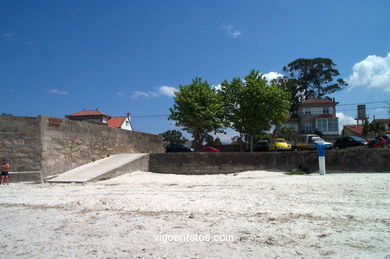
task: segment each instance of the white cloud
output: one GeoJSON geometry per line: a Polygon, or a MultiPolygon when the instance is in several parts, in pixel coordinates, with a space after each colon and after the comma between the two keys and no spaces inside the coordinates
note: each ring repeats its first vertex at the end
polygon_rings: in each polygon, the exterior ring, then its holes
{"type": "Polygon", "coordinates": [[[137,91],[133,92],[132,98],[137,98],[142,97],[146,98],[153,97],[166,96],[171,97],[175,96],[175,92],[179,91],[178,90],[177,88],[170,86],[161,86],[156,88],[156,91],[151,91],[147,92],[141,91],[137,91]]]}
{"type": "Polygon", "coordinates": [[[2,34],[2,38],[7,39],[13,38],[17,35],[15,33],[9,32],[8,33],[4,33],[2,34]]]}
{"type": "Polygon", "coordinates": [[[239,31],[234,29],[235,28],[231,25],[225,25],[220,28],[222,29],[227,33],[229,37],[233,38],[237,38],[241,36],[243,34],[239,31]]]}
{"type": "Polygon", "coordinates": [[[68,92],[63,90],[53,89],[51,89],[46,92],[50,94],[64,95],[68,95],[68,92]]]}
{"type": "Polygon", "coordinates": [[[225,129],[226,134],[220,133],[213,135],[214,138],[218,137],[221,141],[222,143],[226,144],[230,144],[232,142],[231,139],[232,137],[240,135],[240,134],[232,129],[228,128],[229,129],[225,129]]]}
{"type": "Polygon", "coordinates": [[[116,95],[119,96],[127,96],[121,92],[116,92],[116,95]]]}
{"type": "Polygon", "coordinates": [[[158,89],[159,94],[162,95],[163,95],[171,97],[175,96],[175,92],[179,91],[178,90],[177,88],[170,86],[160,86],[158,89]]]}
{"type": "Polygon", "coordinates": [[[272,81],[270,80],[276,79],[280,77],[283,77],[283,75],[276,72],[270,72],[268,73],[263,75],[268,82],[272,81]]]}
{"type": "Polygon", "coordinates": [[[146,97],[146,98],[150,96],[147,92],[139,91],[135,91],[131,97],[133,98],[146,97]]]}
{"type": "Polygon", "coordinates": [[[217,84],[219,85],[213,85],[212,88],[213,88],[220,91],[222,88],[221,84],[217,84]]]}
{"type": "Polygon", "coordinates": [[[386,57],[382,57],[374,55],[370,55],[365,59],[357,63],[353,67],[353,74],[349,76],[347,80],[350,86],[351,86],[350,90],[357,86],[366,87],[369,89],[375,89],[387,91],[390,91],[390,53],[388,53],[386,57]]]}
{"type": "Polygon", "coordinates": [[[344,114],[344,113],[341,112],[337,112],[336,115],[338,118],[339,128],[339,132],[343,131],[342,130],[344,125],[354,125],[356,124],[356,120],[354,118],[344,114]]]}

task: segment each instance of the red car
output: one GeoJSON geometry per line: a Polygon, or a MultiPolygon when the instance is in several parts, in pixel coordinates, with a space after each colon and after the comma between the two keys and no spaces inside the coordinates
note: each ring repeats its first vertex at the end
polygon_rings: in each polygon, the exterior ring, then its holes
{"type": "Polygon", "coordinates": [[[196,150],[196,152],[220,152],[220,150],[216,148],[207,146],[203,147],[201,147],[196,150]]]}
{"type": "Polygon", "coordinates": [[[372,148],[379,147],[385,147],[386,143],[386,141],[383,137],[379,136],[377,137],[373,140],[372,140],[368,143],[368,147],[372,148]]]}

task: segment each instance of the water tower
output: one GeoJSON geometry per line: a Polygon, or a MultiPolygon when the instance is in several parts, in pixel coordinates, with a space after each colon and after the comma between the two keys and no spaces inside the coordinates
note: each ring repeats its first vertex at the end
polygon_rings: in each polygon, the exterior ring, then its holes
{"type": "Polygon", "coordinates": [[[357,117],[354,119],[357,120],[357,123],[358,125],[360,120],[363,125],[364,121],[368,120],[368,117],[366,113],[366,105],[357,105],[357,117]]]}

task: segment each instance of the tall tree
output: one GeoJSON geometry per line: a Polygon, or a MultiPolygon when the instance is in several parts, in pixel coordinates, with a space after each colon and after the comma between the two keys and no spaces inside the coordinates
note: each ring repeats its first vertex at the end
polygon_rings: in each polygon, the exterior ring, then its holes
{"type": "Polygon", "coordinates": [[[362,133],[363,137],[367,137],[370,129],[370,124],[368,120],[365,120],[363,124],[363,131],[362,133]]]}
{"type": "Polygon", "coordinates": [[[320,58],[308,59],[300,58],[288,64],[283,70],[286,75],[285,79],[280,79],[283,81],[286,88],[292,95],[292,100],[295,104],[309,99],[316,98],[324,98],[328,95],[343,89],[347,84],[343,79],[335,77],[339,76],[339,71],[334,67],[336,66],[330,58],[320,58]]]}
{"type": "Polygon", "coordinates": [[[181,132],[177,130],[168,130],[160,134],[163,138],[163,142],[164,141],[171,143],[185,143],[187,140],[188,139],[184,138],[181,132]]]}
{"type": "Polygon", "coordinates": [[[269,130],[272,125],[280,125],[288,116],[288,112],[291,106],[289,93],[283,90],[281,86],[274,84],[268,85],[263,75],[258,71],[253,70],[242,80],[239,78],[233,78],[231,82],[223,81],[221,85],[221,91],[224,95],[227,118],[231,123],[231,127],[238,132],[248,135],[250,140],[251,151],[253,151],[253,137],[257,134],[265,130],[269,130]]]}
{"type": "Polygon", "coordinates": [[[170,113],[169,120],[175,121],[175,125],[192,134],[194,140],[192,145],[196,148],[201,146],[209,132],[222,133],[225,126],[225,122],[224,118],[225,112],[223,98],[223,96],[213,88],[211,88],[208,82],[204,81],[200,78],[196,78],[188,85],[180,86],[180,90],[175,93],[173,108],[170,108],[170,113]]]}
{"type": "Polygon", "coordinates": [[[222,143],[219,137],[214,138],[212,135],[207,135],[206,138],[206,145],[209,146],[222,145],[222,143]]]}
{"type": "Polygon", "coordinates": [[[377,135],[378,135],[383,131],[385,130],[385,126],[384,123],[376,120],[373,120],[369,125],[369,130],[372,131],[377,135]]]}

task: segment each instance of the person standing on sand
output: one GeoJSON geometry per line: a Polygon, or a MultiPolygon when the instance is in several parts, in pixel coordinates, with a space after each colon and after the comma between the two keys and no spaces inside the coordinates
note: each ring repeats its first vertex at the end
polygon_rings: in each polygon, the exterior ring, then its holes
{"type": "Polygon", "coordinates": [[[3,184],[4,178],[5,178],[8,184],[10,183],[9,180],[9,172],[10,166],[7,160],[5,159],[3,162],[2,166],[1,164],[1,182],[0,184],[3,184]]]}

